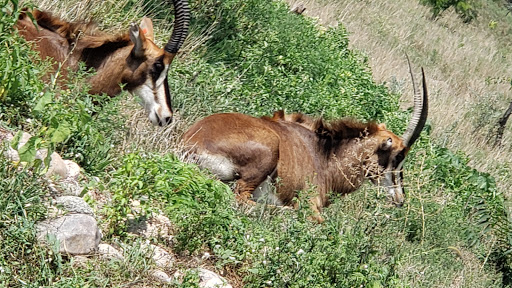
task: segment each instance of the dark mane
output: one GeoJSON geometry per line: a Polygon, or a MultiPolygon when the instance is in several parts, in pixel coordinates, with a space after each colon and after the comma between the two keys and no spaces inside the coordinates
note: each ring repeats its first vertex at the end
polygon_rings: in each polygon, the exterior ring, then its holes
{"type": "MultiPolygon", "coordinates": [[[[67,22],[44,11],[34,10],[29,12],[31,12],[40,28],[48,30],[57,34],[67,40],[69,47],[75,47],[76,50],[83,51],[80,60],[85,62],[88,68],[92,67],[97,69],[109,55],[113,54],[117,49],[125,47],[132,42],[127,34],[112,35],[104,32],[98,29],[96,23],[92,21],[72,22],[67,22]]],[[[22,13],[20,18],[28,17],[27,13],[22,13]]]]}
{"type": "Polygon", "coordinates": [[[364,123],[357,120],[351,118],[347,118],[330,121],[326,121],[321,118],[316,120],[312,130],[321,138],[328,138],[334,140],[339,140],[356,138],[360,138],[371,135],[379,130],[377,122],[370,122],[364,123]]]}
{"type": "MultiPolygon", "coordinates": [[[[75,39],[79,33],[92,36],[101,36],[104,34],[97,29],[97,25],[92,21],[72,22],[68,22],[61,19],[52,15],[51,13],[37,10],[30,11],[31,12],[38,25],[45,29],[52,31],[67,39],[75,39]]],[[[21,13],[20,18],[27,17],[26,13],[21,13]]]]}
{"type": "Polygon", "coordinates": [[[274,112],[272,117],[266,115],[261,117],[261,119],[268,121],[272,121],[275,122],[280,121],[284,121],[285,119],[284,120],[285,115],[284,110],[279,110],[274,112]]]}
{"type": "Polygon", "coordinates": [[[309,116],[306,115],[301,113],[296,113],[286,114],[283,110],[279,110],[275,112],[274,112],[272,117],[268,116],[264,116],[260,118],[267,121],[276,122],[287,122],[296,123],[300,125],[309,129],[314,124],[315,120],[309,116]]]}
{"type": "Polygon", "coordinates": [[[343,141],[358,138],[363,138],[371,135],[375,133],[379,130],[377,122],[372,122],[364,123],[351,118],[347,118],[330,121],[326,121],[321,118],[315,121],[312,129],[318,137],[318,142],[319,148],[327,158],[333,150],[340,146],[343,141]]]}
{"type": "MultiPolygon", "coordinates": [[[[66,39],[70,45],[76,42],[80,36],[80,42],[91,42],[93,46],[97,46],[95,43],[101,42],[106,43],[122,43],[125,47],[130,41],[129,36],[124,34],[118,35],[112,35],[99,30],[95,22],[91,21],[69,22],[63,20],[55,16],[48,12],[37,10],[27,11],[20,15],[20,19],[28,17],[27,12],[31,12],[38,25],[42,28],[53,32],[66,39]]],[[[82,44],[82,46],[87,46],[87,44],[82,44]]]]}

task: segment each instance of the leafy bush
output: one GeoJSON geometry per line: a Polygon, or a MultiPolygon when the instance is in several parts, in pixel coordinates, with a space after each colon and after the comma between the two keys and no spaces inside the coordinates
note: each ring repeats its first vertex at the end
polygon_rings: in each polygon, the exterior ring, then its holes
{"type": "MultiPolygon", "coordinates": [[[[212,1],[216,12],[204,21],[205,28],[214,21],[218,22],[214,33],[206,45],[201,59],[194,58],[184,67],[175,66],[172,72],[172,85],[179,95],[188,95],[185,99],[177,98],[177,105],[183,107],[183,114],[201,115],[212,112],[236,111],[257,115],[264,115],[279,109],[284,109],[289,112],[295,111],[328,117],[351,116],[368,120],[382,120],[386,114],[398,109],[398,97],[388,93],[384,86],[377,85],[372,81],[370,72],[363,62],[361,57],[349,49],[346,31],[342,27],[329,29],[325,31],[318,28],[312,19],[291,15],[283,2],[277,1],[270,2],[251,0],[246,2],[236,1],[212,1]],[[211,91],[196,89],[207,85],[211,91]]],[[[201,19],[197,19],[197,23],[203,23],[201,19]]]]}
{"type": "MultiPolygon", "coordinates": [[[[218,205],[225,205],[229,198],[229,188],[220,182],[202,176],[196,166],[181,162],[173,155],[158,157],[154,155],[147,156],[132,153],[125,156],[122,166],[115,171],[110,186],[112,194],[112,201],[105,207],[104,212],[107,218],[110,234],[122,235],[126,232],[128,215],[133,215],[133,219],[143,219],[160,210],[173,211],[178,209],[186,215],[192,211],[201,211],[202,205],[212,208],[218,205]],[[131,205],[133,201],[138,201],[141,206],[135,208],[131,205]]],[[[189,244],[197,250],[196,243],[191,240],[189,244]]],[[[206,221],[203,218],[200,222],[206,221]]]]}
{"type": "MultiPolygon", "coordinates": [[[[62,259],[57,250],[44,248],[37,244],[34,223],[47,214],[42,199],[47,191],[46,185],[35,177],[27,170],[21,171],[10,163],[4,157],[0,157],[0,192],[2,196],[0,202],[0,287],[15,287],[21,284],[42,285],[51,285],[61,268],[62,259]]],[[[0,152],[5,151],[0,148],[0,152]]]]}
{"type": "Polygon", "coordinates": [[[43,90],[43,84],[39,79],[44,70],[44,65],[40,66],[34,64],[32,60],[36,57],[36,53],[31,50],[29,45],[18,45],[24,41],[14,30],[14,26],[19,15],[20,11],[17,0],[2,0],[0,3],[0,44],[0,59],[0,71],[3,71],[0,75],[0,121],[4,121],[11,126],[16,126],[21,127],[24,122],[27,118],[31,118],[30,111],[32,100],[37,98],[43,90]]]}
{"type": "Polygon", "coordinates": [[[473,2],[469,0],[422,0],[423,3],[432,6],[433,17],[436,18],[444,11],[451,7],[453,7],[456,11],[466,23],[470,22],[477,17],[477,11],[473,6],[473,2]]]}

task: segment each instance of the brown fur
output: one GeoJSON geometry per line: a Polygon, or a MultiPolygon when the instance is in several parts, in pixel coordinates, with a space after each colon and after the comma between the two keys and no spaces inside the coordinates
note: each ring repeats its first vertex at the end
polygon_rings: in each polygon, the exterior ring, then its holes
{"type": "MultiPolygon", "coordinates": [[[[251,193],[269,176],[280,177],[277,187],[277,196],[282,203],[289,205],[297,195],[297,191],[314,187],[318,194],[310,199],[314,211],[318,212],[329,203],[327,195],[330,191],[343,194],[355,191],[367,177],[377,177],[393,156],[406,148],[399,137],[387,130],[383,124],[369,123],[362,123],[352,120],[339,120],[327,122],[321,119],[312,122],[308,120],[309,125],[303,126],[301,114],[286,118],[284,113],[276,112],[273,117],[256,118],[238,113],[214,114],[197,122],[182,136],[192,153],[204,159],[215,159],[214,164],[207,168],[213,168],[213,173],[231,170],[221,167],[232,167],[224,163],[231,163],[234,170],[231,179],[223,176],[224,181],[237,180],[236,193],[241,195],[251,193]],[[392,138],[393,146],[384,148],[388,141],[392,138]],[[216,162],[223,163],[216,167],[216,162]],[[227,162],[218,161],[225,158],[227,162]],[[285,120],[298,120],[298,122],[285,120]]],[[[320,223],[322,218],[317,214],[320,223]]]]}
{"type": "MultiPolygon", "coordinates": [[[[17,27],[20,34],[28,41],[34,41],[34,49],[38,51],[42,59],[50,58],[55,60],[54,67],[56,71],[60,63],[62,64],[61,73],[66,74],[68,68],[74,70],[78,68],[79,61],[87,61],[92,51],[86,49],[93,49],[102,46],[114,48],[113,46],[118,49],[130,46],[131,42],[128,34],[116,35],[110,35],[97,30],[95,23],[91,22],[67,22],[53,16],[48,12],[34,10],[29,11],[33,16],[38,26],[35,26],[27,13],[22,13],[17,23],[17,27]]],[[[87,68],[99,68],[102,63],[88,63],[87,68]]],[[[107,91],[107,94],[115,94],[121,92],[116,89],[107,89],[116,91],[107,91]]],[[[101,47],[98,51],[102,51],[101,47]]]]}

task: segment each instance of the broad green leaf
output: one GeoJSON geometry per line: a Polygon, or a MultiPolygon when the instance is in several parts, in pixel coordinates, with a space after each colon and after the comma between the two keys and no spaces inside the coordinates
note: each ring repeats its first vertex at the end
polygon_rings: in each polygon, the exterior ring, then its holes
{"type": "Polygon", "coordinates": [[[23,130],[22,132],[21,130],[17,132],[13,139],[10,143],[11,147],[12,148],[16,150],[17,150],[18,145],[21,138],[23,134],[23,130]]]}
{"type": "Polygon", "coordinates": [[[70,136],[71,132],[70,126],[68,122],[64,121],[59,124],[59,125],[53,132],[51,137],[50,142],[54,144],[60,143],[64,141],[70,136]]]}
{"type": "Polygon", "coordinates": [[[51,103],[52,102],[51,95],[47,90],[38,101],[36,105],[33,110],[36,112],[42,112],[47,104],[51,103]]]}
{"type": "Polygon", "coordinates": [[[26,144],[21,147],[18,151],[20,159],[20,161],[25,162],[32,162],[34,159],[37,151],[36,146],[36,145],[40,143],[40,138],[33,136],[28,140],[26,144]]]}

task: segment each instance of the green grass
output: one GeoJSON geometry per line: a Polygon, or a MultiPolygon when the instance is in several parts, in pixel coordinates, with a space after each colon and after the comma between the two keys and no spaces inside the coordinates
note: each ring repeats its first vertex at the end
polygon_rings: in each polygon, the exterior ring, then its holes
{"type": "MultiPolygon", "coordinates": [[[[0,160],[0,191],[4,196],[0,201],[0,265],[6,272],[0,273],[0,284],[6,286],[96,287],[117,287],[130,284],[144,286],[153,283],[148,274],[155,264],[140,250],[141,239],[128,233],[129,220],[143,220],[163,211],[175,226],[173,248],[180,257],[201,256],[205,251],[213,255],[208,264],[220,270],[228,271],[228,280],[249,287],[503,287],[510,284],[507,274],[510,270],[511,231],[504,207],[504,199],[491,176],[470,168],[466,156],[437,146],[425,132],[413,149],[405,168],[407,202],[404,208],[398,209],[387,203],[385,193],[370,185],[344,197],[333,195],[333,204],[324,211],[325,223],[320,226],[308,220],[309,208],[283,209],[263,206],[247,207],[236,203],[229,186],[218,181],[194,165],[181,162],[178,154],[149,152],[135,141],[129,144],[133,152],[121,155],[124,127],[118,112],[123,109],[118,99],[110,100],[100,108],[91,104],[95,97],[87,94],[83,71],[77,73],[75,80],[63,88],[45,86],[39,79],[41,66],[27,70],[26,90],[38,92],[24,94],[8,79],[10,87],[0,100],[1,124],[12,128],[23,127],[35,134],[34,143],[55,149],[64,156],[77,160],[85,169],[86,177],[99,176],[99,183],[91,187],[112,198],[98,212],[105,240],[125,248],[125,260],[105,260],[96,256],[82,264],[36,244],[34,222],[47,215],[42,201],[49,192],[34,167],[19,171],[12,163],[0,160]],[[20,115],[16,101],[28,107],[20,115]],[[135,200],[141,204],[136,210],[130,203],[135,200]]],[[[399,135],[409,117],[409,112],[400,110],[397,95],[374,83],[365,58],[357,52],[349,49],[346,31],[342,27],[323,30],[311,19],[291,14],[283,3],[258,0],[198,1],[193,1],[193,31],[201,31],[215,23],[212,34],[202,39],[204,43],[173,64],[170,74],[170,85],[180,116],[190,121],[215,112],[238,111],[255,115],[269,115],[277,108],[333,118],[344,116],[383,121],[399,135]]],[[[18,54],[8,47],[25,47],[23,42],[7,28],[1,38],[11,42],[8,46],[0,45],[0,54],[21,64],[30,62],[30,54],[18,54]]],[[[106,22],[121,18],[120,10],[141,11],[137,3],[127,2],[126,6],[113,9],[106,22]]],[[[1,14],[2,25],[8,28],[16,14],[1,14]]],[[[193,287],[197,277],[188,274],[184,287],[193,287]]],[[[168,17],[164,10],[153,15],[162,20],[168,17]]],[[[160,239],[149,239],[160,246],[170,244],[160,239]]],[[[11,1],[2,3],[4,7],[14,7],[11,1]]]]}

